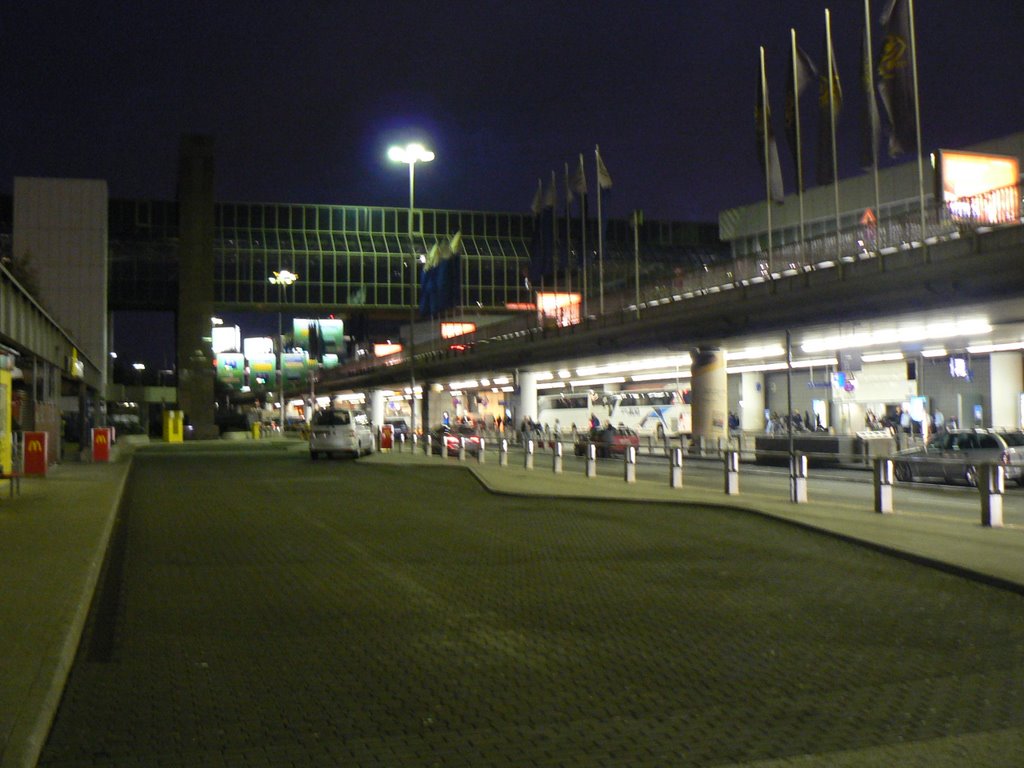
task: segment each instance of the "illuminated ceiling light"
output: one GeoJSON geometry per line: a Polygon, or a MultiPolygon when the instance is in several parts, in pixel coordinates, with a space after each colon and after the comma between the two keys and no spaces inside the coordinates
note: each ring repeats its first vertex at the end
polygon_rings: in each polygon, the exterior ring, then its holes
{"type": "Polygon", "coordinates": [[[493,385],[502,386],[509,384],[510,380],[508,376],[501,376],[493,379],[492,381],[493,385]]]}
{"type": "Polygon", "coordinates": [[[541,383],[537,385],[537,390],[545,390],[562,389],[566,386],[566,382],[559,381],[557,382],[553,382],[541,383]]]}
{"type": "Polygon", "coordinates": [[[513,386],[503,386],[502,388],[501,386],[501,391],[507,393],[515,391],[513,386]]]}
{"type": "Polygon", "coordinates": [[[838,365],[838,361],[834,356],[829,358],[820,358],[798,361],[794,361],[792,365],[793,369],[800,368],[804,368],[830,366],[834,366],[838,365]]]}
{"type": "Polygon", "coordinates": [[[933,349],[926,349],[922,350],[921,355],[926,358],[942,357],[948,354],[947,350],[944,348],[935,348],[933,349]]]}
{"type": "Polygon", "coordinates": [[[861,356],[862,362],[883,362],[905,360],[903,352],[888,352],[886,353],[866,354],[861,356]]]}
{"type": "Polygon", "coordinates": [[[618,384],[625,383],[625,377],[610,377],[572,380],[568,383],[574,387],[585,387],[609,384],[618,384]]]}
{"type": "Polygon", "coordinates": [[[780,356],[785,354],[785,349],[780,345],[776,344],[757,347],[748,347],[742,350],[731,351],[727,349],[725,353],[727,361],[745,360],[766,357],[773,357],[780,356]]]}
{"type": "Polygon", "coordinates": [[[477,388],[479,386],[477,380],[465,380],[461,381],[450,382],[448,386],[450,390],[460,390],[477,388]]]}
{"type": "Polygon", "coordinates": [[[571,377],[571,373],[568,369],[563,369],[558,372],[558,376],[562,379],[567,379],[571,377]]]}
{"type": "Polygon", "coordinates": [[[485,387],[489,387],[491,384],[490,379],[486,378],[481,378],[480,381],[480,386],[485,387]]]}
{"type": "Polygon", "coordinates": [[[553,378],[553,374],[549,371],[544,372],[535,372],[535,380],[539,382],[542,381],[549,381],[553,378]]]}
{"type": "Polygon", "coordinates": [[[652,373],[632,375],[629,379],[633,382],[660,381],[691,378],[691,371],[688,369],[675,372],[652,373]]]}
{"type": "Polygon", "coordinates": [[[844,335],[834,335],[805,341],[800,345],[803,352],[811,354],[818,352],[883,345],[909,344],[960,336],[973,336],[990,333],[993,327],[984,318],[973,318],[964,320],[948,321],[893,327],[844,335]]]}
{"type": "Polygon", "coordinates": [[[586,366],[576,369],[576,375],[585,377],[602,375],[614,373],[624,373],[662,368],[688,367],[693,363],[689,354],[640,359],[596,366],[586,366]]]}
{"type": "Polygon", "coordinates": [[[761,372],[781,370],[785,370],[788,365],[784,362],[770,363],[754,364],[739,366],[731,366],[726,368],[727,374],[732,374],[752,372],[761,372]]]}
{"type": "Polygon", "coordinates": [[[997,344],[973,345],[966,348],[968,353],[975,354],[982,354],[1005,351],[1012,351],[1024,349],[1024,342],[1017,342],[1001,343],[997,344]]]}

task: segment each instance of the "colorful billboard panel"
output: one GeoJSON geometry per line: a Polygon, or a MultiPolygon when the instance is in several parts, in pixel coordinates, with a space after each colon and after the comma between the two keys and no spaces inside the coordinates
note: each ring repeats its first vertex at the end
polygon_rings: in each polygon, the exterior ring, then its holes
{"type": "Polygon", "coordinates": [[[216,362],[217,380],[224,385],[241,387],[244,383],[245,363],[245,357],[240,353],[229,352],[225,352],[217,355],[216,362]]]}
{"type": "Polygon", "coordinates": [[[935,164],[936,178],[936,197],[942,199],[954,221],[988,225],[1015,223],[1020,219],[1019,166],[1017,157],[950,150],[939,150],[935,164]]]}
{"type": "Polygon", "coordinates": [[[311,339],[315,334],[315,340],[319,340],[319,351],[321,356],[328,353],[338,355],[341,359],[345,354],[344,327],[343,320],[334,318],[320,319],[293,318],[293,345],[308,352],[316,351],[311,348],[311,339]]]}

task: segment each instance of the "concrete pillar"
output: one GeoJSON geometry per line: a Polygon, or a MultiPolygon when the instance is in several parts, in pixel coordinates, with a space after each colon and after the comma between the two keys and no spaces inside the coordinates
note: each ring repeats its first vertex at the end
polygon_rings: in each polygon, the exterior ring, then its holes
{"type": "Polygon", "coordinates": [[[519,410],[518,415],[520,422],[525,418],[536,420],[538,416],[537,387],[537,380],[535,372],[525,371],[519,371],[517,375],[518,379],[519,395],[519,410]]]}
{"type": "Polygon", "coordinates": [[[1020,396],[1024,389],[1024,366],[1021,352],[1017,351],[995,352],[990,354],[990,393],[991,427],[1017,428],[1021,427],[1020,396]]]}
{"type": "Polygon", "coordinates": [[[183,137],[180,145],[178,186],[179,236],[177,330],[178,402],[198,438],[217,438],[219,433],[214,421],[214,372],[211,340],[211,320],[214,304],[214,258],[213,247],[215,215],[213,137],[189,135],[183,137]]]}
{"type": "Polygon", "coordinates": [[[383,390],[372,390],[370,394],[370,412],[369,416],[372,423],[378,430],[384,425],[385,417],[385,401],[386,395],[383,390]]]}
{"type": "Polygon", "coordinates": [[[718,438],[728,438],[728,399],[726,361],[723,351],[717,348],[700,348],[692,351],[691,381],[693,434],[696,439],[704,438],[705,444],[717,444],[718,438]]]}
{"type": "Polygon", "coordinates": [[[740,429],[745,432],[764,432],[766,424],[764,413],[765,405],[764,376],[763,372],[742,372],[741,377],[740,402],[740,429]]]}

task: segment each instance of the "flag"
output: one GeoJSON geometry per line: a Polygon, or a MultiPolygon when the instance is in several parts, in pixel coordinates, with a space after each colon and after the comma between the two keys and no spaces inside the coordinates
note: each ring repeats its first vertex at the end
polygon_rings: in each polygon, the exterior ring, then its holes
{"type": "Polygon", "coordinates": [[[447,243],[441,243],[438,248],[439,256],[438,275],[435,287],[436,297],[436,313],[441,313],[447,309],[459,306],[461,302],[461,254],[462,238],[460,229],[447,243]]]}
{"type": "Polygon", "coordinates": [[[878,89],[890,124],[889,147],[890,158],[918,150],[915,122],[913,83],[913,65],[910,43],[912,21],[908,0],[890,0],[880,19],[883,30],[883,40],[877,72],[879,78],[878,89]]]}
{"type": "Polygon", "coordinates": [[[835,149],[831,140],[842,109],[842,92],[839,75],[835,66],[834,52],[828,30],[826,30],[826,63],[819,74],[819,133],[817,175],[817,180],[820,186],[834,182],[833,163],[835,149]],[[831,88],[829,81],[830,72],[832,77],[831,88]],[[831,55],[831,61],[827,60],[831,55]]]}
{"type": "Polygon", "coordinates": [[[555,172],[551,171],[551,181],[543,200],[543,206],[546,208],[555,208],[557,204],[557,191],[555,179],[555,172]]]}
{"type": "Polygon", "coordinates": [[[438,266],[440,261],[438,244],[436,242],[428,251],[421,276],[419,303],[420,314],[424,316],[433,316],[437,314],[437,290],[439,274],[438,266]]]}
{"type": "Polygon", "coordinates": [[[764,67],[762,48],[761,70],[757,88],[757,101],[755,107],[755,116],[758,157],[770,189],[770,196],[772,201],[779,203],[784,202],[784,190],[777,146],[771,123],[771,115],[768,100],[767,88],[764,67]],[[768,166],[765,166],[766,153],[768,166]]]}
{"type": "Polygon", "coordinates": [[[880,129],[879,114],[873,88],[873,65],[870,55],[870,30],[866,22],[862,39],[861,60],[861,81],[864,100],[863,125],[863,137],[861,163],[863,169],[872,169],[877,163],[877,150],[879,145],[880,129]]]}
{"type": "Polygon", "coordinates": [[[542,182],[539,178],[538,181],[538,185],[531,204],[531,210],[534,216],[537,216],[542,210],[544,198],[543,199],[542,182]]]}
{"type": "Polygon", "coordinates": [[[573,175],[570,183],[573,190],[580,196],[586,196],[587,192],[587,184],[584,166],[583,154],[580,152],[578,168],[573,175]]]}
{"type": "Polygon", "coordinates": [[[597,177],[599,189],[606,190],[612,188],[612,180],[608,172],[603,160],[600,155],[599,150],[595,149],[597,169],[597,177]]]}
{"type": "Polygon", "coordinates": [[[818,77],[816,69],[808,54],[796,45],[794,36],[793,48],[789,61],[784,113],[786,138],[793,157],[797,191],[803,191],[804,187],[802,175],[801,150],[797,134],[797,114],[799,97],[808,86],[817,81],[818,77]]]}

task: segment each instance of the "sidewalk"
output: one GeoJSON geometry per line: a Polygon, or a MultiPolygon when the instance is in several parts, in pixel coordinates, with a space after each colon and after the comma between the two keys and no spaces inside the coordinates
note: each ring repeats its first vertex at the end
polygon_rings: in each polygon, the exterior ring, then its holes
{"type": "MultiPolygon", "coordinates": [[[[663,503],[712,505],[753,512],[862,543],[873,548],[1024,594],[1024,528],[987,528],[980,525],[980,513],[970,518],[946,518],[907,513],[883,515],[874,512],[870,504],[862,506],[847,502],[812,497],[809,503],[797,504],[788,501],[788,487],[780,481],[778,494],[746,492],[729,496],[720,491],[685,486],[677,489],[669,488],[667,464],[663,483],[639,480],[631,485],[623,481],[621,466],[612,474],[604,464],[598,477],[588,479],[579,470],[554,474],[549,453],[537,453],[534,470],[524,469],[522,453],[510,453],[509,466],[499,467],[497,452],[489,451],[482,465],[470,456],[462,466],[473,472],[484,486],[494,493],[541,497],[552,496],[586,499],[600,498],[663,503]]],[[[438,457],[405,451],[375,454],[361,461],[413,463],[438,466],[460,464],[453,457],[444,462],[438,457]]]]}
{"type": "MultiPolygon", "coordinates": [[[[0,489],[0,645],[0,768],[33,767],[57,709],[91,603],[130,468],[130,452],[114,464],[65,464],[55,467],[45,479],[25,478],[20,496],[8,499],[6,483],[0,489]]],[[[789,503],[784,482],[777,494],[744,492],[735,496],[693,487],[670,489],[666,470],[664,482],[625,483],[619,471],[588,479],[577,469],[553,474],[548,453],[537,455],[535,470],[524,469],[521,454],[512,454],[509,466],[499,467],[497,454],[489,451],[484,464],[405,452],[377,453],[359,461],[400,465],[433,465],[439,471],[471,471],[490,492],[520,496],[623,499],[661,504],[700,504],[740,509],[863,543],[877,549],[1024,594],[1024,528],[983,529],[976,518],[913,514],[878,515],[864,505],[814,498],[807,505],[789,503]]],[[[191,445],[202,450],[304,450],[303,444],[231,442],[191,445]]],[[[173,447],[155,446],[147,450],[173,450],[173,447]]]]}
{"type": "Polygon", "coordinates": [[[0,488],[0,621],[0,737],[0,767],[33,766],[44,743],[74,657],[98,579],[130,464],[125,458],[112,464],[65,463],[51,468],[46,478],[23,478],[20,495],[10,499],[6,482],[0,488]]]}

